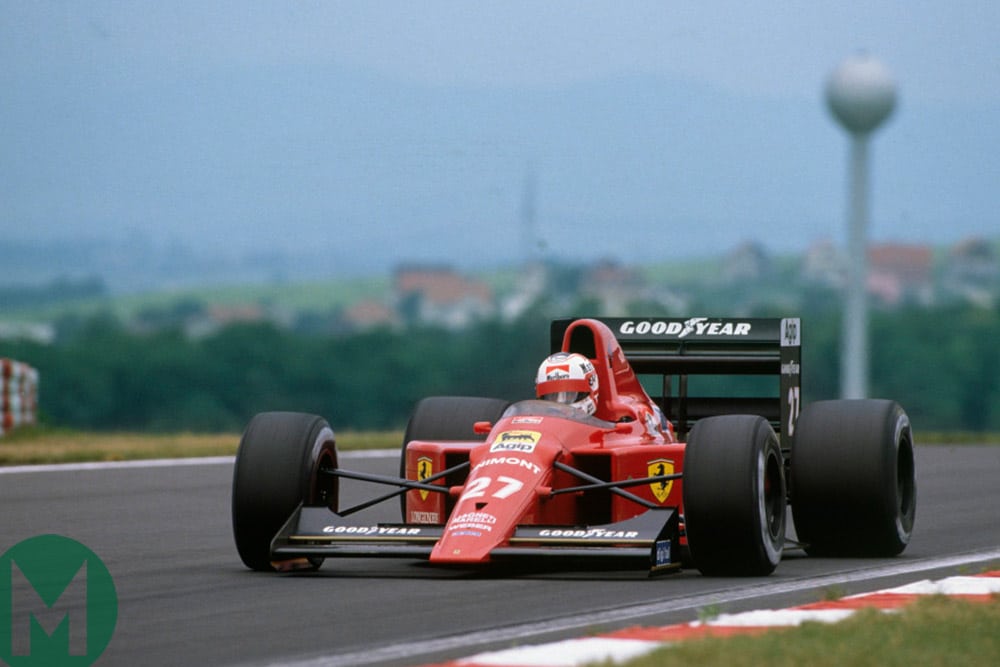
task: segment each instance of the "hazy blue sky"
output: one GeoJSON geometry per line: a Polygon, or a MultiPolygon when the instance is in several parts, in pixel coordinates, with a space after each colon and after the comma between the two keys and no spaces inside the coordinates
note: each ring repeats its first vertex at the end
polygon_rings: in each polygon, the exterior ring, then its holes
{"type": "Polygon", "coordinates": [[[206,2],[101,2],[0,0],[0,235],[22,239],[145,233],[161,244],[175,240],[205,248],[242,250],[268,245],[329,250],[330,264],[348,269],[381,268],[400,260],[456,260],[463,265],[508,261],[524,251],[521,219],[527,180],[534,182],[537,235],[550,253],[568,258],[605,256],[643,259],[712,252],[755,237],[774,249],[802,248],[820,237],[843,242],[847,138],[826,113],[821,93],[828,73],[847,56],[862,49],[884,60],[898,82],[899,106],[873,142],[872,236],[880,240],[951,242],[969,235],[1000,235],[1000,2],[978,2],[510,2],[206,2]]]}

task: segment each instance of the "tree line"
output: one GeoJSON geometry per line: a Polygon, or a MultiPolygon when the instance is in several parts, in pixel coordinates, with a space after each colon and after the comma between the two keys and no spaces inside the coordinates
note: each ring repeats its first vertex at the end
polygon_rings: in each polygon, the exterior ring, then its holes
{"type": "MultiPolygon", "coordinates": [[[[0,355],[23,360],[40,370],[40,420],[54,426],[100,430],[188,431],[239,431],[257,411],[294,410],[325,415],[336,428],[379,429],[404,427],[413,404],[423,396],[444,394],[494,396],[513,400],[532,396],[535,369],[548,352],[549,320],[536,315],[513,322],[485,322],[463,331],[423,328],[372,331],[337,336],[298,333],[267,324],[236,324],[199,340],[185,337],[178,329],[136,334],[108,315],[90,319],[52,345],[23,342],[0,344],[0,355]]],[[[900,401],[918,430],[1000,431],[1000,317],[997,310],[952,307],[872,313],[870,394],[900,401]]],[[[840,320],[838,313],[828,310],[803,315],[803,387],[805,401],[838,397],[840,320]]]]}

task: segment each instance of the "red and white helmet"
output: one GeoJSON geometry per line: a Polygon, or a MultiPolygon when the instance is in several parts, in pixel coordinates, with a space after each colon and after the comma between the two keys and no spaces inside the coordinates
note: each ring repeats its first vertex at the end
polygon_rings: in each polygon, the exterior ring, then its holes
{"type": "Polygon", "coordinates": [[[598,378],[592,362],[583,355],[575,353],[558,352],[545,359],[540,366],[536,378],[536,394],[538,398],[571,405],[592,416],[596,410],[599,386],[598,378]]]}

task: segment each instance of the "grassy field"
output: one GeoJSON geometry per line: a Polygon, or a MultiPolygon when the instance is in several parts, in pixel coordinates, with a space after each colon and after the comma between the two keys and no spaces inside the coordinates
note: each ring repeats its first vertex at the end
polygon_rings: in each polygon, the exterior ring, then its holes
{"type": "Polygon", "coordinates": [[[133,319],[142,311],[173,308],[182,303],[195,303],[227,306],[280,304],[283,308],[295,311],[309,311],[324,312],[333,308],[347,306],[364,299],[383,300],[390,289],[389,277],[366,278],[285,283],[220,285],[172,289],[119,295],[115,294],[31,307],[22,307],[5,314],[5,318],[14,321],[52,321],[64,317],[91,317],[99,313],[109,312],[126,321],[133,319]]]}
{"type": "MultiPolygon", "coordinates": [[[[25,428],[0,438],[0,465],[17,465],[66,462],[102,461],[234,455],[239,444],[240,433],[207,434],[195,433],[157,434],[79,432],[44,428],[25,428]]],[[[338,448],[343,450],[360,449],[394,449],[400,447],[402,440],[402,431],[373,431],[359,432],[343,431],[337,433],[338,448]]]]}
{"type": "Polygon", "coordinates": [[[770,667],[828,667],[854,665],[917,667],[933,665],[1000,665],[1000,596],[994,596],[992,603],[976,603],[940,596],[929,596],[897,613],[881,613],[874,610],[863,610],[836,624],[809,623],[793,628],[771,630],[761,635],[702,639],[682,642],[656,651],[639,659],[625,663],[626,667],[663,667],[671,665],[685,665],[737,667],[766,665],[770,667]]]}

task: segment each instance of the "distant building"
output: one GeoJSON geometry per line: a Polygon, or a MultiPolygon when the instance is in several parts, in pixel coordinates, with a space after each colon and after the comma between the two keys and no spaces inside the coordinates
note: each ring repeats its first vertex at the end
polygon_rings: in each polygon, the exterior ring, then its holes
{"type": "Polygon", "coordinates": [[[394,328],[399,325],[399,317],[396,311],[384,303],[376,300],[364,300],[353,304],[345,309],[343,316],[344,321],[351,330],[366,330],[379,327],[385,327],[394,328]]]}
{"type": "Polygon", "coordinates": [[[199,338],[212,335],[229,326],[240,324],[251,324],[263,322],[267,318],[267,314],[261,306],[254,304],[231,305],[211,304],[202,311],[189,317],[184,325],[184,331],[189,338],[199,338]]]}
{"type": "Polygon", "coordinates": [[[846,274],[844,256],[828,238],[814,243],[807,249],[802,261],[802,280],[808,284],[838,289],[843,288],[846,282],[846,274]]]}
{"type": "Polygon", "coordinates": [[[585,269],[581,279],[581,296],[598,300],[602,315],[613,317],[627,315],[627,304],[644,298],[646,290],[645,281],[637,271],[610,260],[602,260],[585,269]]]}
{"type": "Polygon", "coordinates": [[[750,280],[754,281],[765,277],[770,271],[770,260],[765,249],[760,243],[753,241],[747,241],[739,245],[726,256],[724,265],[723,276],[727,282],[732,283],[750,280]]]}
{"type": "Polygon", "coordinates": [[[905,304],[930,305],[934,301],[933,260],[932,250],[929,246],[919,245],[889,244],[877,244],[869,247],[868,254],[869,266],[868,293],[884,306],[896,306],[905,304]]]}
{"type": "Polygon", "coordinates": [[[522,266],[518,272],[514,289],[503,298],[500,306],[502,318],[506,321],[513,321],[520,317],[533,306],[545,297],[549,288],[549,272],[547,266],[541,261],[532,261],[522,266]]]}
{"type": "Polygon", "coordinates": [[[450,329],[460,329],[493,315],[495,311],[492,289],[484,283],[462,276],[450,268],[442,266],[405,266],[396,270],[394,276],[394,295],[396,311],[405,324],[439,325],[450,329]]]}
{"type": "Polygon", "coordinates": [[[1000,289],[1000,266],[994,246],[989,242],[980,238],[970,238],[958,244],[949,251],[942,281],[943,290],[949,295],[985,308],[993,307],[1000,289]]]}
{"type": "Polygon", "coordinates": [[[208,314],[212,321],[223,327],[235,324],[249,324],[263,322],[267,317],[264,308],[257,304],[242,304],[234,305],[212,304],[208,306],[208,314]]]}
{"type": "Polygon", "coordinates": [[[47,345],[51,344],[56,341],[57,334],[55,326],[47,322],[14,322],[0,321],[0,341],[18,341],[22,340],[47,345]]]}

